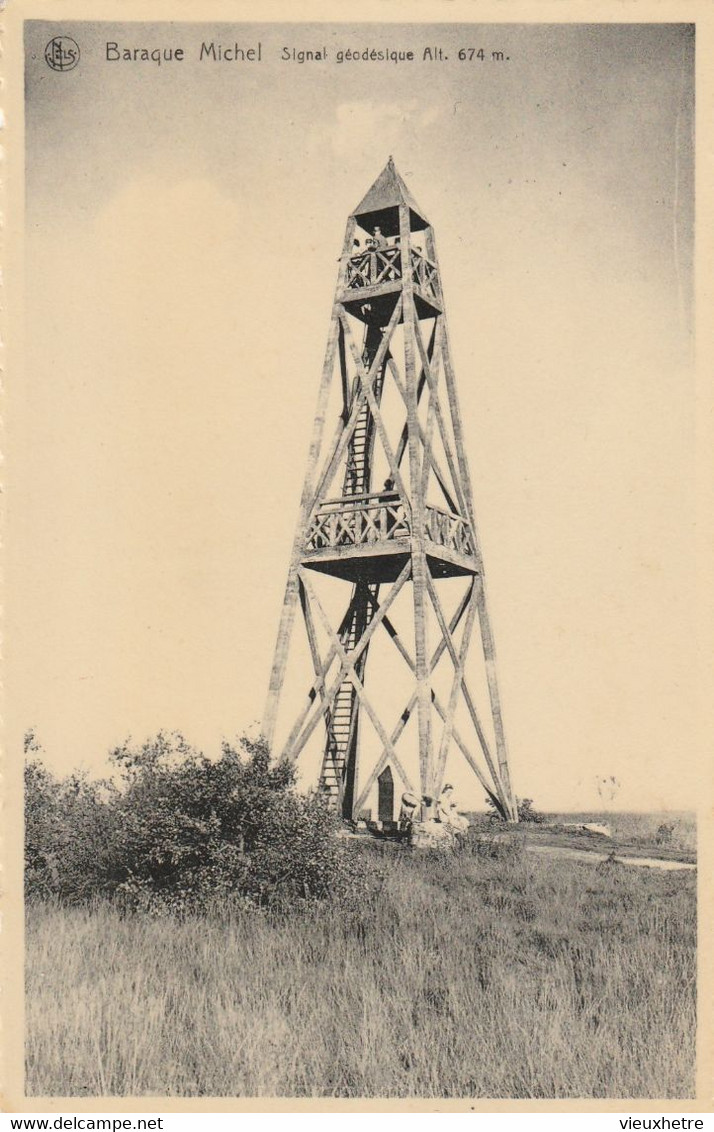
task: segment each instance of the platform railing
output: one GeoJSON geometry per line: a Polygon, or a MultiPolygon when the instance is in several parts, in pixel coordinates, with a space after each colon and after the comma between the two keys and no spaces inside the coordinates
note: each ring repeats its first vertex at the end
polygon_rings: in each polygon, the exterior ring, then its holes
{"type": "Polygon", "coordinates": [[[401,247],[397,245],[387,246],[381,248],[369,249],[350,257],[347,263],[347,276],[346,283],[348,289],[355,289],[387,283],[401,279],[402,274],[401,263],[401,247]]]}
{"type": "Polygon", "coordinates": [[[436,299],[439,299],[438,274],[436,265],[418,250],[413,248],[411,252],[412,275],[414,282],[426,295],[436,299]]]}
{"type": "MultiPolygon", "coordinates": [[[[398,494],[382,492],[326,500],[313,515],[307,538],[307,551],[367,546],[410,538],[412,532],[411,511],[398,494]]],[[[468,522],[454,513],[429,504],[426,508],[425,534],[430,541],[466,556],[474,556],[473,540],[468,522]]]]}
{"type": "MultiPolygon", "coordinates": [[[[400,245],[386,245],[379,248],[368,249],[350,257],[347,262],[346,286],[349,291],[395,282],[402,278],[402,251],[400,245]]],[[[413,281],[426,295],[436,299],[439,297],[438,284],[438,274],[436,265],[417,249],[411,247],[410,252],[411,272],[413,281]]]]}
{"type": "Polygon", "coordinates": [[[425,534],[433,542],[467,556],[472,556],[475,552],[469,524],[462,517],[444,509],[429,504],[426,509],[425,534]]]}
{"type": "Polygon", "coordinates": [[[309,550],[370,545],[375,543],[409,537],[411,530],[408,511],[404,503],[396,493],[367,494],[326,501],[314,515],[308,534],[307,545],[309,550]]]}

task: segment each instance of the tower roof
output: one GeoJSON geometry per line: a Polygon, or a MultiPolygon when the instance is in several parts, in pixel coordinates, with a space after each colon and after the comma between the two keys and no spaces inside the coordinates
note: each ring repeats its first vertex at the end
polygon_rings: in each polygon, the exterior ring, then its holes
{"type": "Polygon", "coordinates": [[[412,230],[421,230],[428,226],[428,222],[423,211],[413,198],[390,156],[386,166],[352,214],[368,227],[378,224],[386,235],[396,234],[399,230],[398,209],[400,205],[407,205],[410,211],[410,224],[412,230]]]}

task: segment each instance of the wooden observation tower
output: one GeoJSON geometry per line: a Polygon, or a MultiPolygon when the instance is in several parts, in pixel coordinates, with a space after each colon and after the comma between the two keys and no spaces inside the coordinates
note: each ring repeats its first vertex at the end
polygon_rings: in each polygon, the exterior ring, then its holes
{"type": "Polygon", "coordinates": [[[436,798],[452,760],[464,760],[506,820],[518,820],[510,780],[480,552],[433,232],[391,160],[349,218],[345,234],[307,470],[273,662],[263,730],[274,753],[292,760],[304,759],[310,743],[320,746],[313,764],[320,788],[345,818],[356,819],[378,804],[379,818],[392,817],[400,789],[436,798]],[[298,605],[304,622],[303,650],[311,671],[297,716],[277,743],[276,728],[298,605]],[[336,427],[330,441],[325,440],[324,422],[333,414],[336,427]],[[480,690],[472,683],[471,668],[479,669],[480,690]]]}

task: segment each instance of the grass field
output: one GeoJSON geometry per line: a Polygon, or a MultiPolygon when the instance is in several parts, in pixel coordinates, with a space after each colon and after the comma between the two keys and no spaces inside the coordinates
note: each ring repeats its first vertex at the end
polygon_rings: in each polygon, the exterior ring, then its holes
{"type": "MultiPolygon", "coordinates": [[[[593,812],[543,815],[545,824],[522,823],[510,830],[509,836],[532,848],[547,846],[583,850],[607,855],[612,852],[623,858],[656,858],[687,863],[696,863],[696,823],[694,815],[685,813],[617,813],[605,815],[593,812]],[[612,833],[609,838],[577,828],[578,824],[587,822],[607,825],[612,833]]],[[[485,817],[481,815],[472,819],[474,832],[494,829],[485,817]]]]}
{"type": "Polygon", "coordinates": [[[373,884],[359,904],[314,906],[281,915],[226,908],[210,917],[160,920],[137,914],[122,917],[108,905],[86,910],[32,904],[27,915],[27,1094],[32,1095],[110,1095],[566,1098],[691,1097],[694,1090],[695,986],[695,875],[538,858],[516,845],[482,846],[455,858],[425,855],[394,847],[371,844],[355,847],[373,884]]]}
{"type": "Polygon", "coordinates": [[[694,814],[685,811],[635,812],[610,812],[605,814],[601,812],[589,812],[550,814],[546,815],[548,822],[603,822],[610,827],[613,839],[620,847],[630,849],[640,848],[644,851],[655,850],[665,856],[696,856],[696,819],[694,814]]]}

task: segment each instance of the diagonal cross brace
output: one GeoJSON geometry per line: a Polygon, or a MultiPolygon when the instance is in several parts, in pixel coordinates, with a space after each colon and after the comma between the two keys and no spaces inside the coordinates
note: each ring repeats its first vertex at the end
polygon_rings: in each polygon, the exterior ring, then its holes
{"type": "MultiPolygon", "coordinates": [[[[393,747],[403,732],[417,703],[418,693],[416,689],[412,694],[389,738],[393,747]]],[[[373,784],[389,758],[389,752],[385,750],[370,775],[361,793],[355,808],[358,813],[365,800],[373,784]]],[[[468,603],[468,594],[464,594],[451,619],[450,626],[452,633],[456,630],[468,603]]],[[[437,646],[431,658],[429,666],[429,676],[433,673],[446,648],[446,642],[442,639],[437,646]]],[[[416,666],[400,642],[398,646],[416,675],[416,666]]],[[[397,633],[393,631],[389,634],[396,643],[397,633]]],[[[386,618],[382,617],[383,623],[386,618]]]]}
{"type": "MultiPolygon", "coordinates": [[[[429,446],[429,461],[446,502],[450,510],[457,514],[459,508],[457,503],[455,502],[449,489],[447,477],[441,467],[431,446],[429,446]]],[[[395,362],[391,359],[387,362],[395,384],[404,402],[408,404],[406,390],[400,376],[395,362]]],[[[427,448],[427,438],[421,423],[417,418],[416,425],[419,438],[426,454],[427,448]]],[[[397,460],[400,461],[403,451],[400,440],[400,445],[397,460]]],[[[408,433],[408,428],[406,424],[405,429],[408,433]]],[[[455,489],[453,494],[457,494],[455,489]]]]}
{"type": "Polygon", "coordinates": [[[445,424],[439,400],[437,387],[431,371],[430,364],[417,323],[415,327],[415,336],[424,371],[434,403],[434,409],[448,465],[450,470],[453,483],[459,502],[464,517],[471,519],[471,513],[467,504],[466,488],[462,487],[460,471],[456,466],[445,424]]]}
{"type": "MultiPolygon", "coordinates": [[[[471,695],[465,680],[462,676],[461,686],[466,704],[495,785],[496,785],[504,803],[507,797],[501,777],[497,772],[471,695]]],[[[437,593],[430,576],[427,576],[427,584],[432,602],[443,637],[444,643],[450,654],[454,667],[458,665],[458,657],[452,639],[452,631],[448,629],[437,593]]],[[[481,598],[481,591],[477,588],[477,607],[479,607],[481,598]]],[[[479,587],[479,580],[475,584],[479,587]]]]}
{"type": "MultiPolygon", "coordinates": [[[[336,650],[333,645],[322,664],[319,660],[316,669],[316,678],[307,694],[305,705],[298,716],[283,747],[281,758],[291,757],[292,750],[318,693],[320,693],[322,704],[322,711],[327,712],[331,704],[332,700],[329,693],[325,692],[325,680],[336,654],[336,650]]],[[[352,598],[340,625],[338,632],[343,633],[355,611],[356,593],[352,598]]],[[[303,588],[303,591],[307,605],[307,595],[303,588]]],[[[317,713],[318,720],[321,713],[317,713]]]]}
{"type": "Polygon", "coordinates": [[[477,612],[476,583],[474,578],[471,583],[469,602],[457,662],[455,666],[453,679],[440,747],[436,762],[436,773],[432,789],[434,793],[440,790],[449,749],[453,734],[456,708],[459,694],[464,676],[464,671],[471,640],[474,621],[477,612]]]}
{"type": "MultiPolygon", "coordinates": [[[[364,686],[355,669],[356,653],[361,653],[366,645],[367,630],[360,643],[361,647],[348,656],[334,631],[318,597],[310,582],[305,576],[305,572],[301,570],[301,576],[326,630],[331,637],[341,663],[343,672],[352,682],[361,705],[369,717],[382,743],[400,774],[408,789],[413,789],[408,776],[401,763],[392,743],[378,717],[365,692],[364,686]]],[[[369,628],[376,628],[381,621],[386,611],[386,601],[370,624],[369,628]]],[[[406,578],[410,567],[407,563],[400,576],[401,582],[398,587],[400,590],[406,578]]],[[[396,581],[388,597],[394,599],[398,583],[396,581]]]]}
{"type": "MultiPolygon", "coordinates": [[[[385,360],[390,341],[401,315],[401,298],[397,303],[368,372],[366,374],[360,359],[357,365],[360,378],[360,389],[352,404],[347,421],[340,420],[333,440],[333,446],[313,494],[311,508],[314,508],[320,497],[333,478],[356,427],[360,412],[363,405],[385,360]]],[[[345,338],[353,345],[344,309],[341,307],[338,314],[338,321],[345,338]]]]}
{"type": "MultiPolygon", "coordinates": [[[[399,468],[396,458],[390,444],[380,409],[372,388],[374,378],[368,381],[359,353],[351,333],[345,313],[340,316],[347,343],[351,351],[359,377],[385,452],[394,479],[395,485],[401,496],[404,503],[408,506],[409,498],[399,468]]],[[[373,363],[369,373],[375,368],[373,363]]]]}
{"type": "MultiPolygon", "coordinates": [[[[493,784],[489,783],[455,725],[452,726],[452,736],[480,783],[499,809],[507,816],[503,808],[504,804],[493,784]]],[[[383,625],[398,651],[412,671],[415,672],[415,663],[399,636],[389,617],[385,616],[383,620],[383,625]]],[[[434,706],[442,721],[446,722],[447,713],[433,687],[431,693],[434,706]]],[[[405,718],[405,725],[414,704],[410,704],[400,719],[405,718]]],[[[451,632],[455,631],[456,626],[451,622],[451,632]]],[[[394,731],[391,740],[396,741],[394,731]]],[[[377,773],[381,772],[383,764],[381,764],[377,773]]],[[[442,640],[442,651],[446,646],[442,640]]]]}
{"type": "MultiPolygon", "coordinates": [[[[321,670],[321,680],[323,684],[328,670],[335,656],[341,659],[340,669],[334,681],[321,699],[321,704],[307,723],[303,724],[310,709],[311,703],[294,726],[283,751],[282,758],[296,759],[320,720],[321,716],[329,710],[342,683],[368,644],[386,612],[396,598],[409,575],[411,563],[407,562],[393,585],[379,610],[368,626],[346,662],[342,658],[346,655],[337,634],[327,622],[327,628],[332,641],[331,646],[321,670]]],[[[299,576],[305,587],[306,595],[314,601],[320,613],[324,613],[304,570],[300,568],[299,576]]],[[[320,684],[316,680],[312,692],[313,697],[320,684]]]]}

